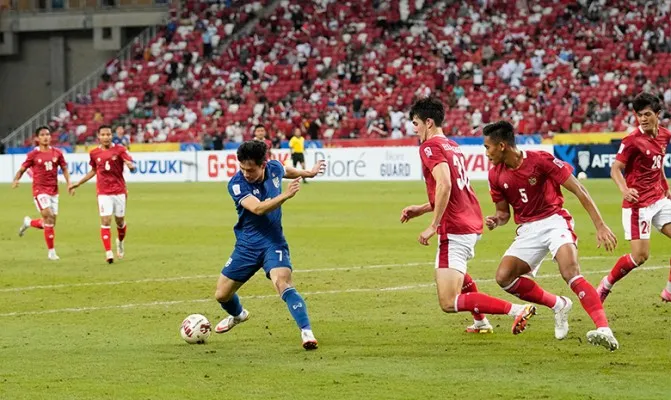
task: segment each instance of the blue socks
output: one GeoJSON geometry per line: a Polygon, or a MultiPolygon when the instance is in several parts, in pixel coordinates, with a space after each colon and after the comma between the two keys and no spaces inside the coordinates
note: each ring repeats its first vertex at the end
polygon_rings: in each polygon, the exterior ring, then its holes
{"type": "Polygon", "coordinates": [[[235,317],[241,314],[243,309],[237,294],[234,294],[232,298],[228,301],[219,303],[224,310],[230,315],[235,317]]]}
{"type": "Polygon", "coordinates": [[[307,312],[307,308],[303,299],[294,287],[290,287],[283,291],[281,295],[282,300],[286,302],[290,313],[301,330],[305,329],[312,330],[307,312]]]}

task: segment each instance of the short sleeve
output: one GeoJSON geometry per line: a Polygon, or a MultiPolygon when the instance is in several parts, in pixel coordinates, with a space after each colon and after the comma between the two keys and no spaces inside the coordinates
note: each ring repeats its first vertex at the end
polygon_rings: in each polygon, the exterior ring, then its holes
{"type": "Polygon", "coordinates": [[[498,186],[498,181],[494,167],[489,170],[488,178],[489,190],[493,203],[497,203],[505,200],[503,193],[499,185],[498,186]]]}
{"type": "Polygon", "coordinates": [[[636,148],[630,141],[625,138],[621,143],[621,144],[616,155],[616,160],[626,164],[628,163],[636,149],[636,148]]]}
{"type": "Polygon", "coordinates": [[[269,169],[272,173],[276,173],[280,178],[281,179],[283,179],[285,175],[285,170],[283,165],[277,160],[269,160],[267,164],[269,169]]]}
{"type": "Polygon", "coordinates": [[[64,156],[63,152],[59,153],[58,161],[58,165],[62,168],[60,169],[65,169],[67,166],[64,156]]]}
{"type": "Polygon", "coordinates": [[[426,166],[431,172],[435,166],[441,163],[447,163],[448,161],[445,154],[442,149],[440,145],[435,143],[425,143],[420,147],[420,157],[424,166],[426,166]]]}
{"type": "Polygon", "coordinates": [[[94,155],[91,151],[90,156],[90,160],[89,164],[95,171],[96,167],[96,162],[94,156],[94,155]]]}
{"type": "Polygon", "coordinates": [[[240,205],[241,201],[250,196],[252,196],[252,188],[247,182],[242,179],[232,179],[229,183],[228,187],[229,193],[236,205],[240,205]]]}
{"type": "Polygon", "coordinates": [[[571,165],[554,157],[552,154],[543,151],[539,152],[540,158],[539,162],[543,171],[544,171],[549,179],[560,185],[564,183],[572,175],[573,169],[571,165]]]}
{"type": "Polygon", "coordinates": [[[31,151],[32,152],[29,152],[25,161],[23,162],[22,167],[22,168],[27,169],[31,168],[34,164],[34,155],[35,153],[31,151]]]}
{"type": "Polygon", "coordinates": [[[126,148],[122,146],[120,151],[119,155],[123,160],[128,161],[133,161],[133,160],[130,154],[126,148]]]}

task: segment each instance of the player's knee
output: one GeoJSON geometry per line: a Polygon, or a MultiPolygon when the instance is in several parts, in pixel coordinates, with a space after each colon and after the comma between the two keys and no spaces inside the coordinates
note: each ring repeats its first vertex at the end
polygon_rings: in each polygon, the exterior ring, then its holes
{"type": "Polygon", "coordinates": [[[447,297],[448,296],[439,299],[439,304],[441,308],[442,311],[446,313],[454,313],[456,312],[455,307],[455,302],[456,296],[451,296],[447,297]]]}
{"type": "Polygon", "coordinates": [[[564,281],[568,283],[570,281],[577,276],[580,275],[580,268],[578,263],[571,263],[571,264],[560,267],[560,273],[564,281]]]}
{"type": "Polygon", "coordinates": [[[228,301],[232,298],[233,294],[234,293],[229,293],[226,291],[222,289],[217,288],[215,291],[215,295],[214,296],[217,301],[221,303],[224,303],[228,301]]]}
{"type": "Polygon", "coordinates": [[[498,269],[495,278],[498,285],[503,288],[504,287],[509,286],[516,277],[512,276],[509,271],[500,269],[498,269]]]}
{"type": "Polygon", "coordinates": [[[43,222],[46,224],[50,225],[54,225],[55,221],[55,216],[54,218],[53,214],[48,214],[44,216],[43,217],[43,222]]]}
{"type": "Polygon", "coordinates": [[[118,227],[120,228],[124,226],[125,222],[124,217],[115,217],[115,221],[118,227]]]}
{"type": "Polygon", "coordinates": [[[105,226],[110,226],[111,224],[111,217],[107,216],[105,217],[101,217],[101,224],[105,226]]]}
{"type": "Polygon", "coordinates": [[[632,253],[632,258],[635,264],[639,266],[640,266],[646,262],[648,260],[649,256],[649,251],[643,250],[641,250],[634,253],[632,253]]]}

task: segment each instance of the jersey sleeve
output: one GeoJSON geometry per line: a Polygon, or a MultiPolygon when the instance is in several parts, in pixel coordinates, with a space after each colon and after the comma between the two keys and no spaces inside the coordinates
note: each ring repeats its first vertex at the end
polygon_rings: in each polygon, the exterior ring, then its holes
{"type": "Polygon", "coordinates": [[[90,155],[90,160],[89,164],[95,171],[96,167],[96,163],[93,152],[91,152],[90,155]]]}
{"type": "Polygon", "coordinates": [[[63,171],[67,166],[64,156],[65,155],[61,152],[60,151],[59,156],[57,162],[63,171]]]}
{"type": "Polygon", "coordinates": [[[272,172],[276,172],[280,178],[281,179],[283,179],[285,175],[285,170],[283,165],[277,160],[271,160],[267,162],[269,167],[272,172]]]}
{"type": "Polygon", "coordinates": [[[289,146],[292,152],[294,151],[295,145],[297,140],[296,137],[292,137],[289,141],[289,146]]]}
{"type": "Polygon", "coordinates": [[[125,161],[133,161],[133,159],[132,157],[126,148],[122,146],[120,151],[119,154],[120,158],[125,161]]]}
{"type": "Polygon", "coordinates": [[[488,179],[489,190],[493,203],[497,203],[505,200],[503,193],[499,185],[494,168],[489,170],[488,179]]]}
{"type": "Polygon", "coordinates": [[[448,161],[447,157],[440,146],[440,145],[433,143],[424,143],[420,148],[420,157],[424,166],[425,165],[431,172],[435,166],[441,163],[447,163],[448,161]]]}
{"type": "Polygon", "coordinates": [[[636,149],[631,140],[628,140],[628,138],[624,138],[621,144],[616,155],[616,160],[621,162],[627,164],[632,157],[636,149]]]}
{"type": "Polygon", "coordinates": [[[28,154],[25,161],[23,162],[22,167],[22,168],[27,169],[31,168],[34,164],[34,154],[36,154],[32,151],[28,153],[28,154]]]}
{"type": "Polygon", "coordinates": [[[236,205],[240,205],[241,201],[248,197],[253,195],[251,186],[247,182],[242,179],[234,179],[229,182],[228,189],[229,193],[236,205]]]}
{"type": "Polygon", "coordinates": [[[540,156],[540,164],[542,169],[546,174],[549,179],[560,185],[564,183],[572,174],[573,170],[572,166],[567,163],[556,158],[552,154],[542,151],[538,153],[540,156]]]}

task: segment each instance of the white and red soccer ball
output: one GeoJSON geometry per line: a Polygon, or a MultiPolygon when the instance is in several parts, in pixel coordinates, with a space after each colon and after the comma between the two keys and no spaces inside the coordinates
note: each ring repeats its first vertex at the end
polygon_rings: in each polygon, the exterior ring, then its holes
{"type": "Polygon", "coordinates": [[[211,325],[208,319],[204,316],[200,314],[191,314],[185,319],[183,321],[180,328],[180,335],[188,344],[202,344],[208,339],[211,333],[211,325]]]}

